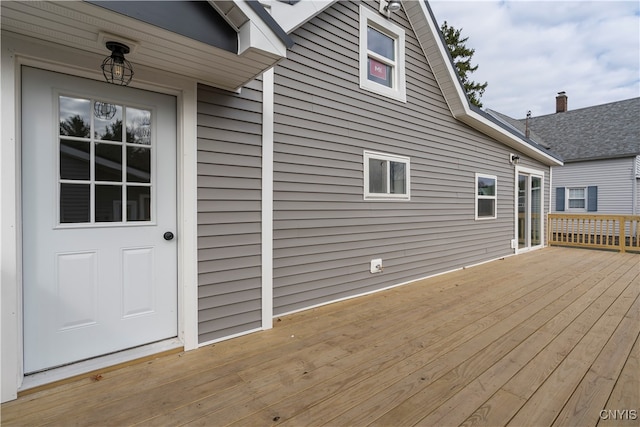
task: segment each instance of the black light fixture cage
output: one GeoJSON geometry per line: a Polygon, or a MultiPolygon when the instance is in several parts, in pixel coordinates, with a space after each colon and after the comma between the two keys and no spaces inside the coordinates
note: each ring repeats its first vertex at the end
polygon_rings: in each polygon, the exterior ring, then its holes
{"type": "Polygon", "coordinates": [[[110,83],[123,86],[127,86],[133,78],[134,73],[131,63],[125,59],[124,55],[129,53],[130,51],[129,47],[122,43],[110,41],[106,43],[106,47],[113,53],[104,59],[101,66],[106,81],[110,83]]]}
{"type": "Polygon", "coordinates": [[[101,119],[106,120],[110,120],[116,115],[117,111],[117,106],[109,103],[99,101],[95,101],[94,106],[94,113],[95,117],[101,119]]]}

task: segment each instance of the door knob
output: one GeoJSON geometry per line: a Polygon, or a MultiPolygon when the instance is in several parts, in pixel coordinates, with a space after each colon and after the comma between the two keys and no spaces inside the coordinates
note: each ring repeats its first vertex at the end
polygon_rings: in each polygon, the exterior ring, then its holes
{"type": "Polygon", "coordinates": [[[172,232],[166,231],[163,236],[165,240],[169,241],[173,239],[174,238],[174,234],[172,232]]]}

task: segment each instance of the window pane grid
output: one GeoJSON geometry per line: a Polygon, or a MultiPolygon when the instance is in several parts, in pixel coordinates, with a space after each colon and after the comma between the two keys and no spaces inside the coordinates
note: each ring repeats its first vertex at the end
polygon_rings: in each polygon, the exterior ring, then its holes
{"type": "Polygon", "coordinates": [[[493,176],[476,174],[476,186],[475,190],[476,194],[476,219],[493,219],[497,218],[497,178],[493,176]]]}
{"type": "Polygon", "coordinates": [[[132,221],[152,221],[151,116],[150,111],[83,98],[59,96],[60,122],[58,141],[59,151],[58,181],[59,195],[59,224],[121,224],[132,221]]]}
{"type": "Polygon", "coordinates": [[[568,195],[568,209],[578,209],[582,210],[586,209],[586,192],[585,188],[569,188],[568,195]]]}

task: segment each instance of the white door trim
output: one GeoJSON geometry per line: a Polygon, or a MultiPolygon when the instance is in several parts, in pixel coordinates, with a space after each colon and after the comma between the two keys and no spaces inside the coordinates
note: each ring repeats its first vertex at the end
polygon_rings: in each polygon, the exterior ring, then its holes
{"type": "MultiPolygon", "coordinates": [[[[2,143],[0,147],[0,172],[1,176],[0,197],[0,258],[2,273],[0,279],[2,303],[2,326],[0,340],[2,346],[1,373],[1,401],[14,400],[23,381],[22,350],[22,260],[20,254],[22,249],[21,234],[21,174],[20,95],[21,91],[20,68],[25,65],[97,80],[103,79],[99,66],[103,58],[97,55],[23,37],[15,38],[3,32],[1,50],[1,109],[2,143]]],[[[160,92],[177,97],[177,171],[178,209],[177,213],[178,277],[178,338],[187,350],[197,348],[197,172],[196,168],[197,140],[197,84],[195,80],[134,64],[136,73],[132,87],[160,92]]]]}
{"type": "Polygon", "coordinates": [[[516,242],[515,253],[517,254],[541,248],[545,246],[546,235],[545,232],[545,217],[544,213],[545,193],[545,175],[544,171],[521,166],[515,166],[514,191],[515,195],[514,205],[515,209],[514,218],[514,238],[516,242]],[[519,175],[520,173],[529,175],[529,182],[531,176],[536,176],[541,178],[541,205],[540,209],[541,221],[540,228],[541,226],[541,245],[530,246],[520,249],[518,243],[518,202],[519,180],[519,175]]]}

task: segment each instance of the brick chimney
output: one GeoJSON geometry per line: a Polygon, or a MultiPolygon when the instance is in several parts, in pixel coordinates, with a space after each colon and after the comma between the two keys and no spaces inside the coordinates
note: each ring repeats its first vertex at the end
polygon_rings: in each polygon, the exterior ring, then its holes
{"type": "Polygon", "coordinates": [[[559,94],[556,97],[556,113],[560,113],[565,112],[568,110],[568,98],[566,94],[566,92],[562,91],[557,93],[559,94]]]}

